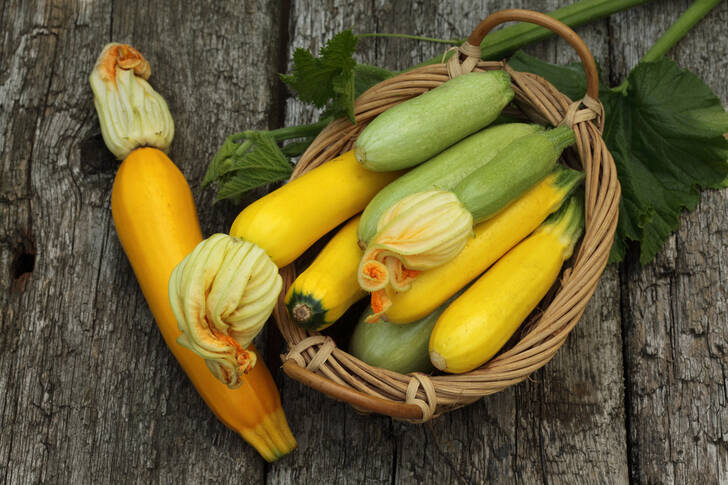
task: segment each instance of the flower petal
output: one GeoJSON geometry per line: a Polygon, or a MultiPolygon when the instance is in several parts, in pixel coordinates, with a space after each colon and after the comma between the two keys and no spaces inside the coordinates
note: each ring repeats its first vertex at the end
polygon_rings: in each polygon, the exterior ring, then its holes
{"type": "Polygon", "coordinates": [[[255,353],[245,350],[260,331],[273,310],[282,286],[282,281],[276,266],[262,249],[250,242],[223,234],[215,234],[198,245],[173,271],[169,285],[169,299],[182,334],[178,339],[178,343],[201,356],[216,377],[232,388],[240,386],[240,377],[257,363],[255,353]]]}

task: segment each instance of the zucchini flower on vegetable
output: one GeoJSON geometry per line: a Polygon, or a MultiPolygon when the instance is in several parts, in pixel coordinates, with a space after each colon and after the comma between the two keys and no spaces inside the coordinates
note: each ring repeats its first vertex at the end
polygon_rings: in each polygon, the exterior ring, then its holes
{"type": "Polygon", "coordinates": [[[391,303],[386,291],[406,291],[419,272],[439,266],[451,260],[461,251],[472,234],[473,219],[471,214],[451,191],[432,190],[409,195],[388,209],[379,220],[376,234],[369,243],[360,263],[358,274],[359,285],[365,290],[372,293],[371,304],[374,314],[367,320],[375,322],[391,303]]]}
{"type": "Polygon", "coordinates": [[[277,267],[263,250],[254,244],[235,237],[222,234],[216,234],[202,242],[175,268],[170,278],[169,289],[170,302],[181,332],[177,342],[204,358],[208,367],[216,377],[233,389],[241,385],[240,377],[256,364],[256,353],[245,350],[260,331],[273,310],[282,286],[282,281],[277,267]]]}
{"type": "Polygon", "coordinates": [[[165,151],[170,147],[174,134],[174,123],[165,100],[146,81],[151,74],[150,65],[137,50],[126,44],[110,43],[102,51],[90,76],[90,82],[94,96],[94,101],[100,124],[103,138],[107,147],[119,159],[123,159],[137,147],[152,146],[165,151]]]}

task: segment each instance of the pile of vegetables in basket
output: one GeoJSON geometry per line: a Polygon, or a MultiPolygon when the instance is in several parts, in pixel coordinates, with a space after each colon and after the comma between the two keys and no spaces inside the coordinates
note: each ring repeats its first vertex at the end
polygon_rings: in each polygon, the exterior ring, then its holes
{"type": "Polygon", "coordinates": [[[365,127],[354,146],[354,157],[367,168],[383,171],[414,167],[379,191],[360,214],[341,228],[289,289],[285,302],[292,320],[308,330],[322,330],[335,322],[349,306],[370,292],[371,304],[354,330],[350,347],[353,354],[367,363],[399,372],[428,371],[434,367],[447,372],[466,372],[483,364],[503,346],[554,283],[564,260],[568,259],[583,227],[582,195],[571,195],[584,177],[581,172],[556,164],[563,149],[574,142],[574,132],[564,125],[550,130],[526,122],[490,125],[513,97],[508,75],[501,70],[461,75],[430,91],[385,111],[365,127]],[[463,288],[477,279],[467,290],[463,288]]]}
{"type": "MultiPolygon", "coordinates": [[[[364,212],[344,225],[290,289],[285,299],[292,318],[303,327],[317,331],[333,323],[349,306],[370,292],[372,313],[363,324],[373,328],[355,333],[354,346],[365,360],[379,329],[391,336],[395,334],[381,319],[405,325],[420,319],[434,325],[429,341],[429,361],[445,372],[466,372],[484,363],[500,349],[552,286],[583,229],[582,195],[569,196],[584,176],[579,172],[556,164],[563,149],[574,143],[574,133],[567,125],[551,129],[523,123],[492,124],[514,96],[507,73],[500,71],[466,73],[382,113],[363,130],[351,151],[314,169],[249,205],[236,217],[229,235],[216,235],[202,242],[173,270],[169,285],[170,300],[182,334],[177,341],[204,358],[217,378],[234,389],[255,362],[246,350],[271,312],[282,286],[275,269],[293,262],[316,241],[348,219],[364,212]],[[437,319],[427,316],[492,265],[489,271],[449,304],[437,319]]],[[[424,362],[421,344],[410,348],[406,332],[387,340],[414,361],[424,362]]],[[[389,369],[390,363],[379,358],[376,364],[389,369]]],[[[423,323],[413,323],[421,337],[423,323]]]]}

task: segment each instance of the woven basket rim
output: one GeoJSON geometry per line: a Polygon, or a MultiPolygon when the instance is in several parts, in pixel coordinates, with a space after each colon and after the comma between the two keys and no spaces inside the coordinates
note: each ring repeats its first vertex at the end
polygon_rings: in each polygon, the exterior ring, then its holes
{"type": "MultiPolygon", "coordinates": [[[[503,62],[480,61],[475,66],[475,71],[501,69],[510,73],[515,96],[514,102],[529,120],[556,126],[565,121],[574,127],[577,141],[569,162],[579,164],[585,172],[586,226],[582,239],[552,292],[552,299],[539,316],[523,323],[529,330],[509,348],[476,370],[463,374],[446,374],[429,376],[419,373],[404,375],[371,366],[338,348],[330,338],[300,328],[288,317],[282,297],[274,310],[275,321],[290,350],[282,358],[287,374],[334,397],[348,402],[361,411],[373,411],[418,422],[422,422],[520,382],[551,359],[580,318],[606,265],[616,227],[620,189],[613,160],[601,136],[604,120],[601,104],[591,98],[574,102],[541,77],[516,71],[503,62]],[[361,403],[350,396],[358,391],[375,399],[408,406],[409,410],[398,415],[393,408],[378,408],[365,400],[361,403]],[[331,382],[332,392],[300,377],[302,366],[331,382]],[[420,411],[413,417],[412,409],[420,411]]],[[[414,69],[379,83],[358,98],[355,106],[356,126],[343,119],[334,121],[324,129],[297,164],[292,179],[350,149],[359,131],[378,114],[392,106],[437,86],[450,78],[447,67],[442,63],[414,69]]],[[[281,269],[284,296],[295,278],[295,268],[293,264],[281,269]]]]}

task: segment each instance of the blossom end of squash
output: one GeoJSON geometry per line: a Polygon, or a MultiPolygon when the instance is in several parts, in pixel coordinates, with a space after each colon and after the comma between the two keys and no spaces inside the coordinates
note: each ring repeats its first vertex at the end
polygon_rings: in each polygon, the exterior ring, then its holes
{"type": "Polygon", "coordinates": [[[447,371],[447,363],[445,359],[437,352],[433,350],[430,350],[430,360],[434,367],[442,371],[447,371]]]}
{"type": "Polygon", "coordinates": [[[108,149],[119,159],[124,159],[135,149],[141,147],[153,147],[166,152],[174,138],[174,122],[165,100],[147,81],[151,74],[151,66],[140,52],[127,44],[111,43],[104,47],[89,77],[89,81],[94,95],[94,103],[98,116],[103,139],[108,149]]]}
{"type": "Polygon", "coordinates": [[[387,290],[379,290],[371,293],[370,305],[373,313],[365,318],[366,323],[374,324],[380,321],[384,313],[388,310],[392,303],[386,291],[387,290]]]}
{"type": "Polygon", "coordinates": [[[452,191],[430,190],[412,194],[402,199],[387,210],[379,220],[377,232],[368,246],[379,248],[376,253],[372,252],[372,258],[383,262],[390,256],[400,260],[404,269],[421,271],[434,268],[454,258],[462,249],[467,241],[472,235],[473,216],[464,206],[452,191]]]}
{"type": "Polygon", "coordinates": [[[136,76],[140,77],[146,80],[151,76],[151,66],[141,53],[130,45],[112,42],[106,45],[103,49],[97,60],[95,67],[102,79],[116,82],[116,67],[126,70],[132,70],[136,76]]]}

